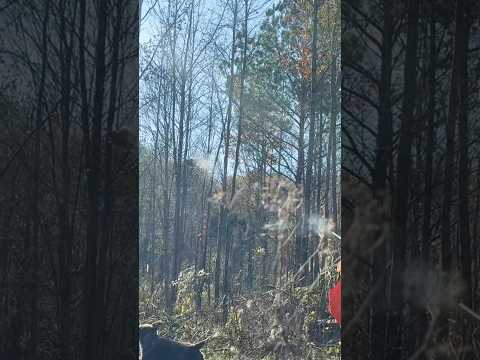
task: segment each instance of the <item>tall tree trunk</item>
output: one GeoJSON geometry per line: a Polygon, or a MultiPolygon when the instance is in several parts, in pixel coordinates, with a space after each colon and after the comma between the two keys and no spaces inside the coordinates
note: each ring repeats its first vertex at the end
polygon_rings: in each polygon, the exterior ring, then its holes
{"type": "Polygon", "coordinates": [[[330,89],[331,97],[331,110],[330,129],[331,143],[329,143],[331,160],[330,169],[326,174],[328,178],[327,182],[331,182],[331,219],[335,225],[335,231],[339,232],[338,216],[337,191],[337,138],[338,92],[338,85],[339,77],[337,64],[338,56],[338,51],[336,43],[337,37],[337,17],[335,16],[331,38],[332,59],[331,70],[331,85],[330,89]]]}
{"type": "Polygon", "coordinates": [[[435,141],[435,121],[436,93],[435,89],[436,73],[436,24],[434,16],[430,15],[429,27],[430,31],[429,38],[429,71],[428,78],[429,95],[428,114],[427,135],[425,169],[425,178],[424,213],[422,231],[422,258],[425,263],[429,263],[431,243],[431,233],[430,229],[431,225],[432,188],[433,168],[433,156],[435,141]]]}
{"type": "MultiPolygon", "coordinates": [[[[187,81],[187,71],[188,55],[190,50],[192,29],[193,13],[193,1],[190,6],[188,30],[181,74],[179,119],[178,142],[175,169],[175,199],[174,222],[174,248],[172,274],[171,278],[176,280],[181,270],[182,258],[182,249],[184,244],[182,210],[183,188],[183,184],[185,180],[183,177],[184,173],[184,146],[186,131],[185,122],[186,124],[186,115],[187,111],[186,107],[187,97],[186,85],[187,81]]],[[[170,310],[172,310],[176,300],[176,290],[172,287],[170,297],[170,310]]]]}
{"type": "Polygon", "coordinates": [[[304,198],[303,236],[302,243],[301,245],[303,249],[300,260],[303,264],[307,260],[310,234],[311,208],[313,172],[315,140],[316,110],[317,92],[317,48],[318,26],[318,12],[320,4],[318,0],[314,0],[313,5],[313,12],[312,19],[313,23],[312,38],[311,69],[310,98],[309,108],[310,112],[309,117],[310,117],[308,141],[307,161],[305,181],[304,198]]]}
{"type": "MultiPolygon", "coordinates": [[[[236,42],[236,33],[238,14],[238,0],[234,0],[232,31],[232,39],[230,61],[230,71],[228,97],[227,113],[225,139],[225,147],[223,163],[222,184],[223,199],[220,205],[219,234],[218,232],[219,240],[218,246],[222,245],[223,238],[224,254],[223,293],[224,297],[228,297],[230,291],[229,276],[229,264],[230,250],[231,246],[228,231],[229,216],[227,206],[227,175],[229,159],[229,154],[231,131],[234,89],[236,42]]],[[[220,274],[216,272],[215,300],[218,304],[219,296],[218,278],[220,274]]],[[[223,317],[225,321],[228,316],[228,310],[224,305],[223,312],[223,317]]],[[[220,271],[219,262],[222,260],[217,256],[216,263],[216,270],[220,271]]],[[[220,251],[216,253],[220,256],[220,251]]]]}
{"type": "MultiPolygon", "coordinates": [[[[206,174],[204,178],[204,189],[205,193],[202,199],[202,212],[203,216],[202,221],[202,227],[201,231],[203,242],[202,254],[200,268],[207,273],[207,253],[209,242],[209,227],[211,208],[211,203],[210,199],[212,195],[213,191],[214,176],[215,170],[218,160],[223,138],[224,126],[222,126],[222,131],[220,137],[220,141],[215,155],[215,159],[212,167],[210,168],[211,174],[206,174]],[[207,179],[209,179],[208,190],[207,189],[207,179]]],[[[211,88],[209,109],[208,126],[207,147],[205,155],[207,160],[211,160],[213,136],[213,103],[214,87],[215,83],[214,78],[214,68],[212,65],[211,78],[211,88]]],[[[205,279],[202,277],[198,286],[197,293],[197,309],[201,311],[202,305],[202,294],[205,283],[205,279]]]]}
{"type": "MultiPolygon", "coordinates": [[[[374,195],[378,201],[383,201],[387,186],[387,180],[388,170],[391,166],[393,134],[391,106],[392,48],[393,29],[392,8],[392,0],[383,0],[384,15],[382,47],[381,51],[382,57],[380,86],[378,90],[379,94],[379,107],[375,165],[373,177],[373,183],[374,195]]],[[[387,283],[386,275],[387,253],[387,244],[383,242],[377,246],[372,256],[371,285],[372,290],[378,288],[378,292],[374,294],[370,310],[369,349],[369,359],[380,359],[385,355],[386,333],[386,313],[385,300],[387,283]]],[[[376,237],[381,235],[375,233],[376,237]]]]}
{"type": "MultiPolygon", "coordinates": [[[[429,53],[428,76],[428,113],[427,128],[425,152],[426,152],[425,165],[425,169],[424,188],[425,190],[423,202],[423,220],[421,228],[422,235],[421,254],[422,262],[427,268],[430,262],[432,235],[431,231],[432,203],[433,193],[432,189],[433,183],[433,159],[435,143],[435,119],[436,97],[435,80],[436,82],[436,23],[435,18],[432,13],[433,9],[430,9],[429,22],[428,26],[429,28],[429,53]]],[[[417,336],[423,337],[427,332],[429,324],[429,315],[425,310],[420,315],[420,323],[415,330],[417,336]]]]}
{"type": "MultiPolygon", "coordinates": [[[[177,60],[176,50],[177,44],[177,36],[178,6],[178,2],[170,0],[168,4],[168,15],[171,16],[172,1],[174,5],[173,23],[168,25],[173,26],[173,39],[171,39],[170,44],[172,60],[172,66],[171,75],[172,73],[171,90],[172,101],[171,108],[171,134],[167,134],[167,138],[171,137],[172,143],[173,172],[175,178],[177,174],[177,151],[175,137],[176,107],[177,107],[177,60]]],[[[174,213],[174,228],[173,241],[174,247],[172,257],[171,267],[168,270],[168,276],[165,277],[165,295],[167,312],[171,313],[173,310],[175,295],[175,290],[171,286],[171,281],[175,280],[174,274],[176,266],[175,258],[176,258],[175,248],[176,244],[177,224],[176,225],[177,218],[176,207],[174,213]]],[[[165,248],[168,252],[168,241],[165,241],[165,248]]],[[[168,165],[168,155],[166,159],[167,167],[168,165]]],[[[167,183],[171,180],[168,178],[167,183]]],[[[174,196],[178,196],[177,192],[174,196]]]]}
{"type": "Polygon", "coordinates": [[[232,179],[232,186],[231,199],[233,199],[236,191],[236,181],[239,162],[239,157],[240,153],[242,132],[242,128],[244,113],[244,91],[245,81],[247,74],[247,60],[248,38],[248,20],[250,15],[249,12],[249,0],[244,0],[244,10],[243,33],[244,38],[242,50],[242,62],[240,78],[240,90],[239,109],[239,113],[237,131],[237,139],[235,151],[235,158],[233,174],[232,179]]]}
{"type": "MultiPolygon", "coordinates": [[[[158,172],[157,165],[159,154],[160,120],[160,93],[157,107],[154,141],[152,173],[150,188],[150,197],[148,205],[148,219],[146,222],[146,242],[148,246],[149,255],[144,257],[145,264],[148,264],[150,274],[148,274],[151,281],[151,292],[153,295],[156,280],[155,276],[156,272],[156,257],[155,250],[157,215],[157,174],[158,172]]],[[[167,171],[167,169],[162,169],[162,171],[167,171]]],[[[144,273],[147,269],[143,269],[144,273]]],[[[166,143],[169,140],[165,139],[166,143]]]]}
{"type": "Polygon", "coordinates": [[[417,59],[418,27],[418,20],[419,2],[415,0],[409,0],[407,14],[408,21],[407,30],[407,40],[404,73],[404,84],[401,125],[397,163],[397,172],[396,185],[393,208],[393,242],[392,247],[393,255],[391,300],[392,308],[389,327],[389,343],[391,351],[390,359],[401,359],[402,355],[404,298],[403,293],[403,272],[405,268],[405,261],[408,233],[407,228],[408,222],[411,163],[412,159],[411,152],[413,134],[412,129],[414,115],[416,91],[417,59]]]}
{"type": "Polygon", "coordinates": [[[40,137],[42,133],[43,122],[42,118],[44,110],[43,108],[48,50],[48,31],[50,15],[50,0],[44,2],[44,14],[42,22],[41,68],[35,119],[35,123],[36,133],[34,147],[34,180],[32,209],[33,213],[33,226],[32,230],[33,254],[32,275],[33,287],[31,297],[31,309],[32,313],[31,322],[31,336],[29,345],[28,356],[36,359],[37,355],[38,340],[39,336],[38,329],[38,317],[39,319],[38,306],[39,274],[41,261],[40,258],[40,245],[39,241],[40,223],[40,168],[41,156],[40,137]]]}
{"type": "MultiPolygon", "coordinates": [[[[117,86],[119,65],[120,35],[122,24],[122,0],[115,0],[115,12],[113,28],[112,50],[110,82],[109,105],[106,122],[106,140],[103,166],[104,170],[103,198],[102,227],[98,258],[98,277],[96,293],[97,300],[96,307],[99,330],[98,337],[98,344],[105,344],[105,336],[107,307],[106,300],[108,294],[106,293],[107,265],[107,253],[111,243],[114,217],[113,208],[114,191],[112,186],[113,180],[113,160],[112,137],[113,127],[117,105],[117,86]]],[[[103,347],[98,350],[98,356],[105,357],[105,348],[103,347]]]]}
{"type": "MultiPolygon", "coordinates": [[[[327,155],[327,164],[325,174],[326,183],[325,196],[325,217],[330,220],[332,220],[332,216],[335,217],[335,214],[332,212],[333,208],[332,204],[333,200],[333,192],[332,185],[334,185],[333,178],[335,164],[333,162],[336,157],[336,114],[337,110],[336,99],[336,54],[332,54],[332,62],[330,65],[330,94],[331,100],[330,104],[329,131],[329,135],[327,155]]],[[[333,47],[333,32],[332,34],[331,43],[333,47]]]]}
{"type": "Polygon", "coordinates": [[[169,93],[167,89],[167,82],[164,89],[164,117],[163,121],[164,129],[163,156],[163,171],[162,202],[163,203],[162,211],[163,251],[162,257],[163,261],[161,271],[164,282],[165,301],[168,305],[169,283],[169,253],[169,249],[168,245],[170,241],[170,168],[169,164],[170,146],[170,120],[167,109],[167,97],[169,93]]]}
{"type": "Polygon", "coordinates": [[[87,166],[88,192],[87,248],[86,269],[85,278],[86,282],[85,291],[85,302],[84,307],[86,324],[85,333],[86,344],[84,356],[85,360],[95,359],[99,356],[97,343],[99,331],[99,323],[98,314],[96,307],[96,287],[98,278],[97,269],[97,261],[99,237],[99,196],[101,160],[101,146],[104,100],[106,71],[105,58],[105,48],[107,29],[107,0],[100,0],[97,4],[97,33],[95,55],[95,82],[93,115],[92,122],[91,149],[90,162],[87,166]]]}
{"type": "MultiPolygon", "coordinates": [[[[468,86],[469,82],[468,71],[468,53],[470,25],[470,19],[468,14],[468,10],[467,0],[458,0],[457,5],[457,21],[458,60],[457,87],[459,102],[458,129],[459,153],[459,175],[458,179],[459,203],[459,239],[461,255],[460,261],[462,277],[465,288],[463,302],[467,307],[471,308],[473,303],[472,294],[472,251],[470,231],[470,216],[469,212],[470,208],[469,193],[470,184],[469,161],[469,144],[468,99],[468,86]]],[[[465,343],[465,349],[463,353],[465,360],[473,359],[473,355],[472,331],[469,318],[465,318],[463,324],[463,335],[465,343]]]]}
{"type": "MultiPolygon", "coordinates": [[[[298,150],[298,156],[295,180],[296,186],[300,189],[304,186],[305,158],[305,136],[306,114],[307,98],[306,100],[307,86],[305,79],[302,79],[300,94],[299,125],[298,150]]],[[[296,217],[297,221],[296,225],[295,252],[295,264],[298,269],[305,267],[306,253],[305,255],[306,247],[304,243],[305,240],[303,230],[303,223],[309,220],[303,219],[304,212],[302,207],[298,207],[296,211],[296,217]]],[[[300,278],[300,284],[305,284],[307,279],[305,269],[299,272],[300,278]]]]}
{"type": "MultiPolygon", "coordinates": [[[[454,51],[448,114],[446,128],[446,139],[447,139],[445,152],[443,198],[441,212],[441,258],[442,270],[448,274],[450,274],[452,267],[451,217],[452,204],[452,197],[454,178],[455,137],[456,122],[458,117],[459,91],[459,76],[460,56],[462,44],[462,25],[464,14],[464,0],[457,0],[456,21],[455,47],[454,51]]],[[[440,328],[440,339],[447,339],[449,331],[448,313],[444,313],[439,322],[440,328]]]]}
{"type": "Polygon", "coordinates": [[[61,41],[60,48],[61,96],[60,114],[61,116],[61,132],[62,136],[61,145],[61,170],[62,178],[61,199],[58,211],[60,222],[60,231],[61,237],[59,247],[59,270],[62,275],[59,278],[61,306],[60,313],[61,318],[59,329],[61,333],[62,343],[62,357],[67,360],[72,357],[71,340],[71,271],[73,243],[73,232],[71,228],[70,213],[70,206],[72,191],[71,171],[70,162],[70,139],[72,118],[71,115],[71,93],[72,89],[71,70],[71,66],[73,47],[73,30],[68,31],[68,25],[69,21],[75,21],[74,16],[76,12],[76,5],[70,6],[63,4],[60,7],[60,37],[61,41]],[[71,14],[71,18],[67,17],[71,14]]]}
{"type": "Polygon", "coordinates": [[[332,98],[331,133],[332,138],[331,139],[332,143],[331,148],[331,172],[327,173],[331,180],[331,199],[332,206],[331,211],[331,217],[335,225],[335,229],[337,233],[339,229],[338,219],[337,188],[337,119],[338,112],[337,87],[337,72],[336,59],[332,71],[332,78],[333,84],[331,94],[332,98]]]}
{"type": "MultiPolygon", "coordinates": [[[[317,162],[316,167],[317,165],[316,184],[316,210],[319,216],[322,214],[322,194],[324,194],[323,190],[322,179],[323,174],[322,170],[323,166],[323,152],[324,146],[323,142],[324,126],[324,120],[323,122],[324,117],[322,112],[320,111],[318,123],[318,128],[316,137],[318,150],[317,158],[317,162]]],[[[319,100],[320,105],[322,101],[322,96],[320,92],[319,100]]]]}

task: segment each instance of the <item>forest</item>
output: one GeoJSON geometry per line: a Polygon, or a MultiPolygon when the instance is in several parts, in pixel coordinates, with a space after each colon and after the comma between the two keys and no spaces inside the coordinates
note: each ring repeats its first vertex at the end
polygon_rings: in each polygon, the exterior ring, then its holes
{"type": "Polygon", "coordinates": [[[480,15],[478,3],[466,0],[448,1],[347,1],[342,2],[342,203],[343,210],[342,245],[344,284],[348,284],[343,300],[345,317],[342,329],[342,356],[354,359],[478,359],[480,352],[480,294],[479,203],[479,116],[480,15]]]}
{"type": "Polygon", "coordinates": [[[138,277],[138,150],[138,23],[137,2],[124,0],[76,1],[54,0],[9,0],[0,2],[0,359],[15,360],[131,359],[138,357],[138,277]]]}
{"type": "Polygon", "coordinates": [[[304,360],[341,358],[404,360],[475,360],[480,353],[479,140],[480,82],[480,8],[474,0],[342,0],[0,0],[0,359],[45,360],[138,359],[141,334],[159,335],[190,344],[208,360],[304,360]],[[339,325],[329,308],[330,289],[342,283],[342,318],[339,325]]]}
{"type": "Polygon", "coordinates": [[[206,359],[334,359],[340,357],[339,330],[328,312],[327,292],[339,280],[336,265],[340,258],[341,199],[340,192],[341,129],[340,74],[340,2],[336,0],[289,0],[273,1],[251,0],[215,0],[145,1],[141,5],[140,33],[139,166],[139,323],[157,322],[160,335],[192,343],[208,338],[204,352],[206,359]]]}

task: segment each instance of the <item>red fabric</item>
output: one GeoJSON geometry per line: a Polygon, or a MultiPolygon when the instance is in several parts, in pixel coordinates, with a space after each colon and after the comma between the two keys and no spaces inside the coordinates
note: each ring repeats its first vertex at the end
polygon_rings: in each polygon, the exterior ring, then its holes
{"type": "Polygon", "coordinates": [[[328,296],[329,306],[329,310],[330,314],[334,317],[335,321],[339,324],[341,324],[341,280],[336,283],[336,285],[331,289],[330,290],[328,296]]]}

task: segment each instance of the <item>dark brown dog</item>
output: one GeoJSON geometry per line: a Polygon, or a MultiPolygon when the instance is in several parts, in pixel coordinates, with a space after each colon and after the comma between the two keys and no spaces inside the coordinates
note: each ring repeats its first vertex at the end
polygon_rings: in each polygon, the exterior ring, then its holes
{"type": "Polygon", "coordinates": [[[199,350],[206,344],[207,340],[205,340],[195,344],[185,344],[177,342],[167,338],[157,336],[157,329],[154,325],[148,324],[144,325],[140,325],[139,330],[140,349],[141,359],[144,360],[204,360],[203,354],[199,350]]]}

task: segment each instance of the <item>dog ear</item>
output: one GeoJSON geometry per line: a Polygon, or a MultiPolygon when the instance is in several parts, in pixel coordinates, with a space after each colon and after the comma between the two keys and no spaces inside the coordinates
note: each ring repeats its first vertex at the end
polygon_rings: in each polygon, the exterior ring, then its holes
{"type": "Polygon", "coordinates": [[[158,330],[159,329],[162,322],[161,320],[156,320],[158,321],[155,321],[152,323],[151,324],[155,330],[158,330]]]}
{"type": "Polygon", "coordinates": [[[141,329],[152,329],[153,327],[153,325],[148,323],[143,323],[145,324],[140,324],[139,327],[141,329]]]}
{"type": "Polygon", "coordinates": [[[157,334],[158,328],[159,327],[148,323],[143,324],[139,325],[140,335],[153,334],[157,334]]]}
{"type": "Polygon", "coordinates": [[[191,348],[198,350],[200,350],[205,346],[209,339],[204,339],[206,340],[203,340],[195,344],[191,345],[191,348]]]}

